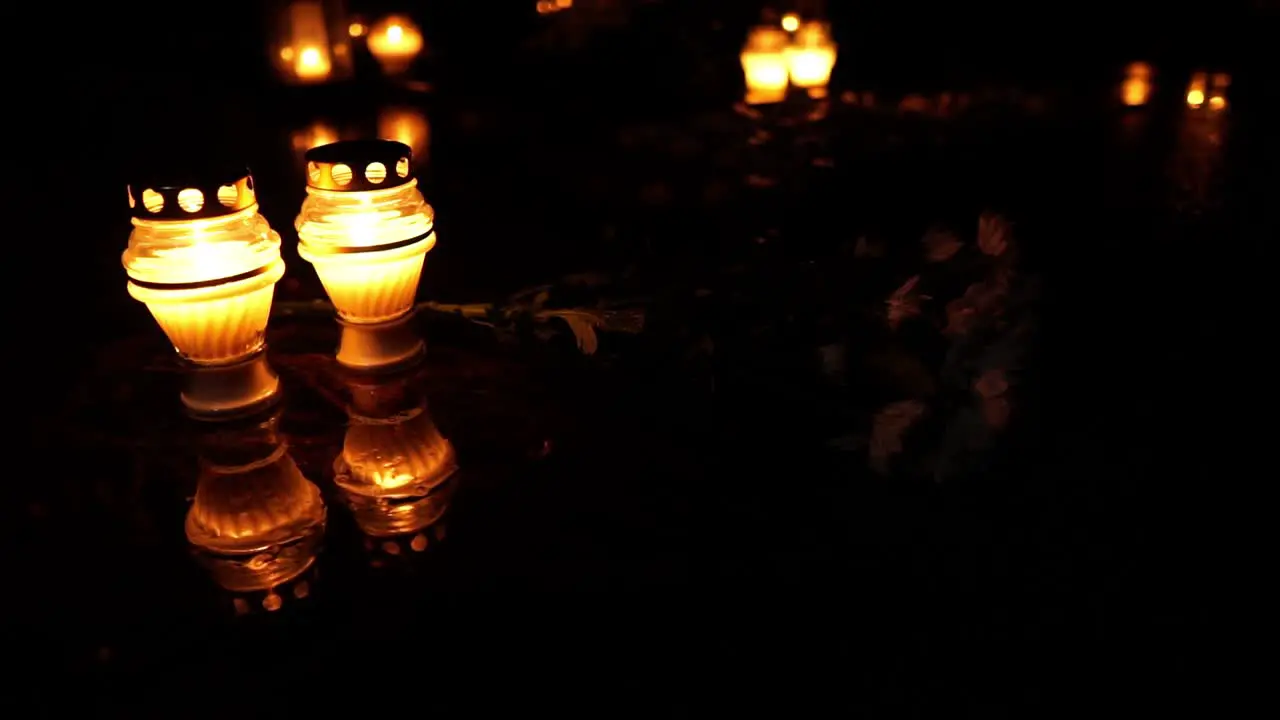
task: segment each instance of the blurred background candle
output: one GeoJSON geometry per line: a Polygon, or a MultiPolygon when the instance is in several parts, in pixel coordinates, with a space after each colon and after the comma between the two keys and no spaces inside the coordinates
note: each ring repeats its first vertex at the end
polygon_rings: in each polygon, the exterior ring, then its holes
{"type": "MultiPolygon", "coordinates": [[[[269,591],[262,604],[268,610],[279,609],[281,600],[271,590],[302,575],[313,564],[326,524],[326,508],[317,486],[304,477],[279,432],[279,410],[266,418],[219,426],[200,437],[200,467],[195,497],[186,517],[185,533],[198,558],[221,587],[237,593],[269,591]]],[[[295,585],[293,596],[304,597],[308,588],[295,585]]]]}
{"type": "Polygon", "coordinates": [[[791,85],[809,90],[825,90],[829,83],[832,70],[836,60],[836,46],[830,35],[830,28],[826,23],[816,22],[806,22],[799,27],[792,42],[787,50],[787,61],[791,85]]]}
{"type": "Polygon", "coordinates": [[[367,36],[367,44],[371,53],[388,75],[402,74],[409,69],[422,50],[424,42],[420,30],[409,18],[399,15],[393,15],[380,20],[369,29],[367,36]]]}
{"type": "Polygon", "coordinates": [[[299,238],[299,255],[312,263],[344,326],[338,361],[352,368],[375,368],[398,364],[419,356],[424,346],[409,324],[425,256],[435,243],[434,212],[422,196],[412,172],[412,150],[405,144],[388,140],[341,142],[316,148],[307,153],[307,196],[296,222],[299,238]]]}
{"type": "Polygon", "coordinates": [[[1186,96],[1187,105],[1192,108],[1199,108],[1204,104],[1206,97],[1207,75],[1202,72],[1196,72],[1192,77],[1189,83],[1186,96]]]}
{"type": "Polygon", "coordinates": [[[1211,110],[1222,110],[1226,108],[1227,104],[1226,95],[1231,79],[1229,74],[1225,73],[1216,73],[1212,75],[1207,97],[1207,101],[1211,110]]]}
{"type": "Polygon", "coordinates": [[[746,43],[741,53],[741,58],[747,89],[747,102],[751,104],[777,103],[785,99],[788,83],[787,49],[790,39],[786,32],[776,26],[759,26],[751,29],[746,43]]]}
{"type": "Polygon", "coordinates": [[[1152,71],[1149,64],[1142,62],[1134,62],[1127,67],[1125,77],[1121,89],[1121,99],[1126,106],[1135,107],[1145,105],[1148,101],[1151,91],[1151,81],[1152,71]]]}
{"type": "Polygon", "coordinates": [[[139,178],[127,187],[134,228],[122,260],[129,278],[128,293],[146,305],[179,354],[193,366],[182,398],[190,411],[202,415],[237,411],[271,400],[278,390],[278,380],[265,363],[264,338],[275,285],[284,272],[279,236],[259,213],[252,176],[246,171],[211,171],[204,179],[185,176],[139,178]]]}
{"type": "Polygon", "coordinates": [[[798,15],[794,13],[785,13],[781,19],[781,27],[788,32],[793,33],[800,27],[800,20],[798,15]]]}
{"type": "Polygon", "coordinates": [[[347,78],[351,73],[351,63],[348,27],[343,0],[273,0],[267,4],[272,26],[272,39],[271,48],[273,64],[280,78],[288,84],[315,84],[347,78]]]}

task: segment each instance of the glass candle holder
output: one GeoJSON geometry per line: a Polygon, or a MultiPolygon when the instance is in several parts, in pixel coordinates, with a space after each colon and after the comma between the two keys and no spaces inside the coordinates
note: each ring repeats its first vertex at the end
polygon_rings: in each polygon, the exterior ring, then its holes
{"type": "Polygon", "coordinates": [[[398,75],[407,71],[422,51],[424,44],[423,37],[418,27],[408,17],[393,15],[384,18],[369,28],[366,41],[370,52],[385,72],[390,75],[398,75]]]}
{"type": "Polygon", "coordinates": [[[746,101],[750,104],[764,104],[781,102],[785,99],[788,86],[787,48],[791,37],[777,26],[759,26],[751,30],[741,55],[747,90],[746,101]]]}
{"type": "Polygon", "coordinates": [[[344,327],[337,360],[348,368],[383,369],[416,359],[424,348],[411,323],[418,284],[427,252],[435,245],[434,212],[423,197],[411,172],[411,149],[402,143],[387,140],[345,141],[315,148],[307,153],[307,197],[296,220],[300,257],[312,263],[344,327]]]}
{"type": "Polygon", "coordinates": [[[246,169],[235,172],[212,173],[206,178],[139,179],[127,187],[134,228],[122,257],[131,296],[144,303],[190,370],[182,400],[192,414],[199,416],[242,412],[273,400],[278,392],[278,380],[265,361],[265,334],[275,286],[284,273],[279,236],[259,213],[252,177],[246,169]]]}
{"type": "Polygon", "coordinates": [[[313,564],[326,524],[326,509],[318,487],[307,479],[296,464],[278,430],[279,412],[266,418],[219,428],[200,439],[200,468],[194,500],[186,516],[185,531],[193,550],[219,585],[235,593],[268,590],[298,577],[313,564]]]}
{"type": "Polygon", "coordinates": [[[280,79],[287,84],[318,84],[350,77],[352,70],[350,39],[344,0],[273,0],[267,4],[271,33],[270,49],[273,66],[280,79]]]}
{"type": "Polygon", "coordinates": [[[437,522],[446,510],[452,491],[451,480],[458,466],[453,447],[441,434],[428,412],[425,395],[411,386],[411,379],[403,375],[383,380],[352,378],[347,384],[352,399],[348,411],[350,420],[341,453],[334,461],[334,481],[363,531],[370,536],[381,537],[414,533],[437,522]]]}
{"type": "Polygon", "coordinates": [[[819,22],[806,22],[799,27],[791,44],[787,50],[787,62],[791,85],[809,90],[827,88],[837,56],[837,47],[831,37],[829,25],[819,22]]]}

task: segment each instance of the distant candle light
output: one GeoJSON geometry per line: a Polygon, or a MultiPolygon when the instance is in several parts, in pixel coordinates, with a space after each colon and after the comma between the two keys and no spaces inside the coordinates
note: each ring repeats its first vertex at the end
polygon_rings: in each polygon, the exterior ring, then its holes
{"type": "Polygon", "coordinates": [[[800,22],[798,15],[794,13],[788,13],[781,18],[781,27],[788,32],[794,32],[799,28],[800,22]]]}
{"type": "Polygon", "coordinates": [[[1127,106],[1134,107],[1144,105],[1148,102],[1151,90],[1151,67],[1144,62],[1133,62],[1126,68],[1126,76],[1121,88],[1121,100],[1127,106]]]}
{"type": "Polygon", "coordinates": [[[408,69],[422,50],[424,43],[422,35],[416,26],[405,17],[393,16],[382,20],[369,30],[367,40],[370,51],[388,74],[398,74],[408,69]]]}
{"type": "Polygon", "coordinates": [[[295,71],[299,78],[309,80],[322,79],[328,76],[330,72],[330,62],[328,53],[318,47],[305,47],[298,56],[298,60],[295,71]]]}
{"type": "Polygon", "coordinates": [[[788,83],[787,44],[790,36],[776,27],[762,26],[751,29],[740,57],[746,82],[748,104],[763,104],[780,102],[785,99],[788,83]]]}
{"type": "Polygon", "coordinates": [[[1206,77],[1205,73],[1197,73],[1193,75],[1189,85],[1186,97],[1186,101],[1189,107],[1194,108],[1198,108],[1202,106],[1205,101],[1206,77]]]}

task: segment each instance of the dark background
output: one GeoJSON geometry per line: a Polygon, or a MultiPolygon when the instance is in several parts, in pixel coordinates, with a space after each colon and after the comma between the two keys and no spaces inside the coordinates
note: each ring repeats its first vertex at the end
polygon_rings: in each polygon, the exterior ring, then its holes
{"type": "MultiPolygon", "coordinates": [[[[1259,3],[933,4],[832,2],[827,9],[842,49],[833,86],[892,94],[1005,82],[1079,99],[1053,143],[1002,163],[1027,175],[990,172],[950,201],[968,212],[987,190],[1032,211],[1046,285],[1049,420],[1028,456],[1043,455],[1036,488],[1007,499],[1013,480],[935,501],[1018,513],[1026,532],[988,541],[1004,549],[1048,534],[1058,555],[1013,600],[990,601],[979,590],[955,603],[945,576],[882,591],[839,577],[791,585],[772,574],[747,572],[629,598],[572,596],[530,603],[445,601],[432,610],[456,618],[447,648],[466,648],[465,659],[435,656],[430,646],[399,647],[392,632],[375,643],[416,689],[440,666],[468,686],[522,674],[557,676],[557,654],[567,648],[566,672],[530,696],[557,697],[568,687],[597,680],[635,695],[731,695],[732,704],[751,707],[750,683],[786,711],[848,684],[874,697],[884,677],[888,706],[966,697],[968,673],[980,674],[990,708],[1033,698],[1046,704],[1090,696],[1104,674],[1110,688],[1152,703],[1188,672],[1204,618],[1197,581],[1207,560],[1208,509],[1197,506],[1209,481],[1229,464],[1213,449],[1244,442],[1225,399],[1248,390],[1258,363],[1249,326],[1262,302],[1261,266],[1247,261],[1276,230],[1263,202],[1275,198],[1275,142],[1263,130],[1268,86],[1261,51],[1275,12],[1259,3]],[[1173,130],[1139,150],[1116,139],[1114,116],[1094,107],[1123,62],[1145,59],[1173,78],[1202,67],[1233,72],[1232,136],[1217,202],[1206,211],[1177,207],[1163,188],[1173,130]],[[975,616],[1005,629],[996,645],[967,623],[975,616]],[[917,595],[897,607],[904,586],[917,595]]],[[[11,71],[11,172],[4,175],[10,228],[10,307],[29,308],[31,293],[56,281],[59,313],[19,310],[14,405],[36,407],[65,391],[64,379],[92,364],[97,348],[148,323],[144,312],[126,297],[118,258],[129,232],[123,189],[132,168],[183,153],[241,155],[261,173],[274,172],[256,142],[320,106],[370,102],[379,91],[341,88],[308,95],[274,86],[263,49],[264,13],[253,3],[144,3],[20,9],[5,60],[11,71]],[[55,257],[65,263],[56,279],[37,271],[55,257]]],[[[750,2],[651,3],[617,34],[571,54],[529,48],[541,20],[530,2],[426,2],[411,10],[427,36],[432,108],[502,109],[512,120],[502,134],[519,137],[538,115],[555,117],[584,138],[628,122],[671,121],[737,100],[740,85],[689,83],[687,69],[703,56],[723,57],[724,77],[733,77],[743,33],[759,14],[750,2]]],[[[441,299],[460,301],[537,281],[505,267],[430,284],[441,299]]],[[[507,162],[496,147],[468,147],[485,171],[551,182],[557,173],[507,162]]],[[[479,214],[437,177],[431,200],[463,217],[479,214]]],[[[290,222],[296,187],[263,202],[274,226],[290,222]]],[[[61,615],[36,622],[74,634],[89,631],[64,598],[61,615]]],[[[500,247],[491,228],[459,222],[480,247],[500,247]]],[[[986,518],[985,509],[930,532],[932,541],[986,518]]],[[[941,182],[899,204],[938,202],[950,193],[941,182]]],[[[317,629],[297,626],[272,641],[313,643],[317,629]]],[[[571,193],[544,220],[549,226],[577,208],[571,193]]],[[[443,142],[441,166],[463,168],[466,158],[443,142]]],[[[923,185],[904,170],[884,195],[923,185]]],[[[33,411],[26,423],[56,428],[60,419],[33,411]]],[[[173,652],[187,660],[203,652],[197,640],[173,652]]],[[[352,2],[347,9],[376,17],[384,8],[352,2]]],[[[916,577],[905,569],[873,576],[880,581],[916,577]]],[[[480,262],[464,249],[452,256],[454,265],[480,262]]],[[[923,152],[920,167],[943,168],[946,163],[923,152]]],[[[518,203],[515,190],[494,196],[498,205],[518,203]]],[[[333,649],[326,660],[351,662],[333,649]]]]}

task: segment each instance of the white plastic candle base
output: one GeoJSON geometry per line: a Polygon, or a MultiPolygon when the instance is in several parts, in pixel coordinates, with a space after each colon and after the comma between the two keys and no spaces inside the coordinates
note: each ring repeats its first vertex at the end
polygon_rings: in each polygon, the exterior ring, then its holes
{"type": "Polygon", "coordinates": [[[279,396],[279,379],[268,363],[265,350],[244,361],[226,366],[190,366],[181,398],[189,415],[198,419],[219,420],[253,413],[273,403],[279,396]]]}
{"type": "Polygon", "coordinates": [[[365,371],[384,371],[399,368],[417,361],[425,352],[425,343],[418,334],[413,322],[415,315],[411,312],[405,316],[392,321],[376,324],[358,324],[340,320],[342,335],[337,357],[338,363],[352,370],[365,371]]]}

